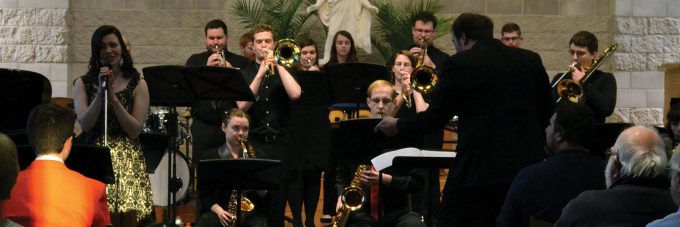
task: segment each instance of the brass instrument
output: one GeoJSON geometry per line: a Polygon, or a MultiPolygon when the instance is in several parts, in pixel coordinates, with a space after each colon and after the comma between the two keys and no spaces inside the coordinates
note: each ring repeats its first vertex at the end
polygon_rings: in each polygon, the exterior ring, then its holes
{"type": "Polygon", "coordinates": [[[360,209],[365,201],[365,193],[360,186],[360,177],[363,171],[368,170],[369,166],[365,165],[359,165],[355,172],[351,182],[349,186],[344,189],[340,196],[342,206],[338,212],[332,226],[335,227],[344,227],[347,223],[350,213],[360,209]]]}
{"type": "MultiPolygon", "coordinates": [[[[299,46],[293,39],[286,38],[278,41],[275,47],[273,55],[276,63],[285,67],[289,68],[295,65],[295,63],[299,61],[301,56],[300,51],[301,48],[299,46]]],[[[274,72],[274,65],[269,65],[268,67],[269,71],[268,74],[273,76],[274,72]]]]}
{"type": "Polygon", "coordinates": [[[219,45],[215,45],[215,50],[217,54],[218,52],[219,56],[219,60],[220,62],[224,62],[225,61],[224,54],[224,53],[221,49],[220,51],[219,45]]]}
{"type": "Polygon", "coordinates": [[[608,48],[599,56],[594,60],[592,66],[586,68],[586,74],[579,82],[569,79],[563,79],[565,75],[569,74],[569,71],[563,73],[557,81],[552,86],[553,88],[557,87],[556,90],[559,97],[556,102],[560,102],[563,98],[564,99],[572,103],[582,103],[585,101],[583,89],[581,85],[587,81],[587,80],[598,67],[600,67],[605,59],[618,48],[618,44],[613,44],[608,48]]]}
{"type": "MultiPolygon", "coordinates": [[[[238,203],[239,194],[237,190],[232,190],[228,206],[227,211],[228,212],[234,215],[234,219],[232,220],[232,224],[235,224],[240,219],[251,213],[255,207],[254,203],[245,196],[245,192],[240,193],[241,200],[238,203]],[[237,206],[240,206],[241,213],[240,218],[237,214],[237,206]]],[[[247,143],[246,139],[240,138],[238,140],[241,146],[243,153],[243,159],[255,158],[254,151],[251,145],[247,143]]]]}
{"type": "Polygon", "coordinates": [[[423,39],[422,39],[420,48],[423,50],[418,59],[417,64],[410,77],[411,83],[412,88],[423,94],[431,91],[431,89],[435,87],[438,82],[438,75],[435,69],[431,67],[424,65],[424,60],[427,55],[427,42],[423,39]]]}

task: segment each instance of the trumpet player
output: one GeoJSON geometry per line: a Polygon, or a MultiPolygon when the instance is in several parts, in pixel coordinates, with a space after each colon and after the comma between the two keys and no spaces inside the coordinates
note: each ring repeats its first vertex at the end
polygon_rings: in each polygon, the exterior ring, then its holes
{"type": "MultiPolygon", "coordinates": [[[[398,168],[388,168],[383,171],[382,182],[379,183],[379,176],[377,171],[372,168],[356,173],[357,165],[339,164],[336,182],[336,188],[341,194],[347,186],[349,186],[354,177],[360,177],[360,186],[364,192],[365,202],[357,211],[351,212],[345,226],[377,226],[378,207],[377,192],[378,184],[382,184],[382,194],[384,203],[382,207],[383,213],[380,219],[384,226],[409,226],[417,227],[426,225],[421,220],[421,215],[410,210],[408,204],[408,194],[421,189],[424,183],[424,179],[421,173],[412,169],[398,168]]],[[[384,80],[378,80],[369,85],[367,103],[370,109],[372,118],[381,118],[387,116],[392,113],[395,107],[395,99],[397,95],[393,87],[393,84],[384,80]]],[[[343,206],[339,196],[336,208],[338,211],[343,206]]]]}
{"type": "MultiPolygon", "coordinates": [[[[256,55],[256,63],[241,69],[242,73],[257,101],[241,101],[237,102],[239,108],[249,113],[253,123],[249,132],[249,142],[268,158],[285,161],[289,153],[285,145],[287,140],[285,132],[289,116],[290,102],[299,99],[301,92],[300,86],[286,68],[276,63],[273,54],[275,48],[274,31],[270,25],[260,25],[254,26],[251,31],[254,38],[254,48],[256,55]]],[[[285,207],[284,198],[284,190],[288,185],[288,176],[292,175],[288,166],[284,166],[282,172],[281,189],[268,191],[268,227],[283,226],[283,220],[285,207]]]]}
{"type": "Polygon", "coordinates": [[[394,83],[394,90],[398,94],[395,99],[395,109],[389,116],[401,117],[406,115],[410,116],[415,115],[415,113],[424,111],[427,109],[428,105],[422,94],[411,87],[411,73],[413,72],[416,61],[412,54],[409,51],[403,50],[392,55],[388,61],[387,68],[391,69],[392,78],[394,83]]]}
{"type": "MultiPolygon", "coordinates": [[[[225,135],[225,143],[218,147],[209,149],[203,152],[201,159],[239,159],[244,157],[243,150],[239,140],[248,140],[249,118],[247,114],[240,109],[234,108],[229,110],[223,119],[221,125],[221,129],[225,135]]],[[[202,192],[200,194],[200,216],[197,222],[197,226],[205,226],[209,227],[218,226],[229,226],[234,224],[235,214],[229,212],[227,208],[230,201],[230,191],[202,192]]],[[[266,226],[266,216],[262,211],[263,209],[261,196],[256,192],[248,192],[247,197],[256,204],[255,210],[246,217],[245,220],[241,220],[242,226],[266,226]]]]}
{"type": "MultiPolygon", "coordinates": [[[[227,103],[212,101],[196,101],[192,103],[191,114],[193,122],[191,126],[192,140],[192,148],[197,158],[202,156],[199,152],[201,152],[211,147],[217,147],[224,143],[224,135],[220,128],[220,114],[237,105],[232,102],[227,103]]],[[[231,52],[227,48],[228,40],[228,29],[225,23],[218,18],[207,23],[204,30],[206,51],[201,53],[193,54],[186,62],[185,66],[212,66],[235,67],[244,68],[249,62],[244,58],[231,52]]]]}
{"type": "Polygon", "coordinates": [[[301,52],[301,59],[298,65],[298,70],[307,71],[320,71],[318,64],[318,56],[317,54],[318,50],[317,45],[315,41],[311,39],[306,39],[300,42],[301,52]]]}
{"type": "Polygon", "coordinates": [[[422,11],[415,16],[412,22],[412,30],[413,44],[409,50],[417,60],[421,53],[426,55],[423,60],[423,64],[433,68],[438,72],[442,70],[444,65],[449,57],[450,56],[434,46],[433,41],[436,36],[437,19],[432,12],[422,11]],[[426,46],[426,50],[422,48],[426,46]]]}
{"type": "MultiPolygon", "coordinates": [[[[569,51],[570,59],[572,63],[569,67],[568,71],[564,78],[573,80],[582,87],[584,96],[585,102],[593,111],[596,123],[604,123],[606,117],[612,114],[616,103],[616,95],[617,85],[613,74],[596,70],[585,80],[587,74],[592,66],[597,55],[598,47],[598,40],[595,35],[587,31],[579,31],[573,35],[569,41],[569,51]]],[[[552,84],[558,83],[560,75],[556,75],[553,79],[552,84]]],[[[556,88],[553,93],[556,101],[558,98],[556,88]]],[[[565,98],[560,103],[567,102],[565,98]]]]}
{"type": "Polygon", "coordinates": [[[229,39],[227,26],[224,22],[218,19],[214,19],[206,24],[204,29],[206,50],[205,52],[194,54],[187,60],[186,65],[198,66],[203,65],[235,68],[243,68],[248,62],[245,58],[229,51],[227,47],[229,39]]]}

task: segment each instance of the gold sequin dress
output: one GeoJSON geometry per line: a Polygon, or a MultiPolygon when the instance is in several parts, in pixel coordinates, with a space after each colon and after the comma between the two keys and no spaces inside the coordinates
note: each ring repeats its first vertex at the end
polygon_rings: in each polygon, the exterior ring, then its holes
{"type": "MultiPolygon", "coordinates": [[[[122,128],[111,107],[109,105],[108,118],[108,147],[110,148],[113,168],[116,179],[116,183],[107,185],[107,195],[109,208],[111,212],[120,212],[137,211],[137,220],[147,217],[151,212],[153,208],[153,198],[149,176],[146,170],[145,161],[139,143],[126,135],[122,128]]],[[[133,91],[141,79],[139,75],[133,76],[125,89],[115,94],[118,99],[128,112],[132,112],[133,100],[133,91]]],[[[90,132],[82,134],[82,142],[104,146],[103,135],[104,113],[103,108],[94,128],[90,132]]],[[[88,96],[89,103],[91,103],[95,96],[97,91],[95,84],[99,82],[92,76],[81,77],[88,96]]]]}

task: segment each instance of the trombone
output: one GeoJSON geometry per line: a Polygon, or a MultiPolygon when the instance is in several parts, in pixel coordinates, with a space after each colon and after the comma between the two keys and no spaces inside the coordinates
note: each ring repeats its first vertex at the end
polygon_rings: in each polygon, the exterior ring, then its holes
{"type": "MultiPolygon", "coordinates": [[[[571,79],[563,79],[570,72],[569,70],[562,74],[556,81],[552,86],[552,89],[556,87],[557,93],[559,97],[556,101],[557,104],[564,98],[567,102],[576,103],[582,103],[585,101],[584,97],[584,91],[581,85],[586,82],[595,70],[600,67],[605,59],[618,48],[618,44],[613,44],[608,48],[598,57],[594,60],[592,65],[587,71],[586,75],[578,82],[571,79]]],[[[575,62],[571,64],[573,67],[576,63],[575,62]]]]}
{"type": "MultiPolygon", "coordinates": [[[[275,47],[273,55],[276,63],[285,67],[290,68],[300,61],[301,54],[300,51],[301,49],[297,43],[297,42],[292,39],[287,38],[278,41],[275,47]]],[[[268,65],[268,75],[273,75],[275,71],[274,70],[274,65],[268,65]]]]}

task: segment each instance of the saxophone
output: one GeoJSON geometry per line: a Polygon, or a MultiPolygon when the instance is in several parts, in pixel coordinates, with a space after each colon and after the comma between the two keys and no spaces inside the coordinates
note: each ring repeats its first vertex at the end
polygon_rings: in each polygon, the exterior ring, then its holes
{"type": "Polygon", "coordinates": [[[343,227],[347,224],[348,218],[351,212],[355,211],[361,208],[365,200],[365,193],[360,186],[360,177],[362,172],[369,169],[369,165],[359,165],[355,172],[351,182],[349,186],[344,189],[340,196],[342,206],[338,212],[332,226],[335,227],[343,227]]]}
{"type": "MultiPolygon", "coordinates": [[[[245,195],[245,192],[241,192],[240,195],[241,198],[240,203],[238,200],[239,194],[237,190],[232,190],[228,206],[227,211],[228,212],[234,215],[234,220],[233,218],[232,223],[237,223],[238,219],[240,219],[251,213],[254,210],[255,206],[245,195]],[[241,216],[242,217],[236,216],[237,208],[240,204],[241,216]]],[[[243,138],[239,138],[238,140],[241,146],[243,153],[243,159],[255,158],[254,153],[253,147],[243,138]]]]}

